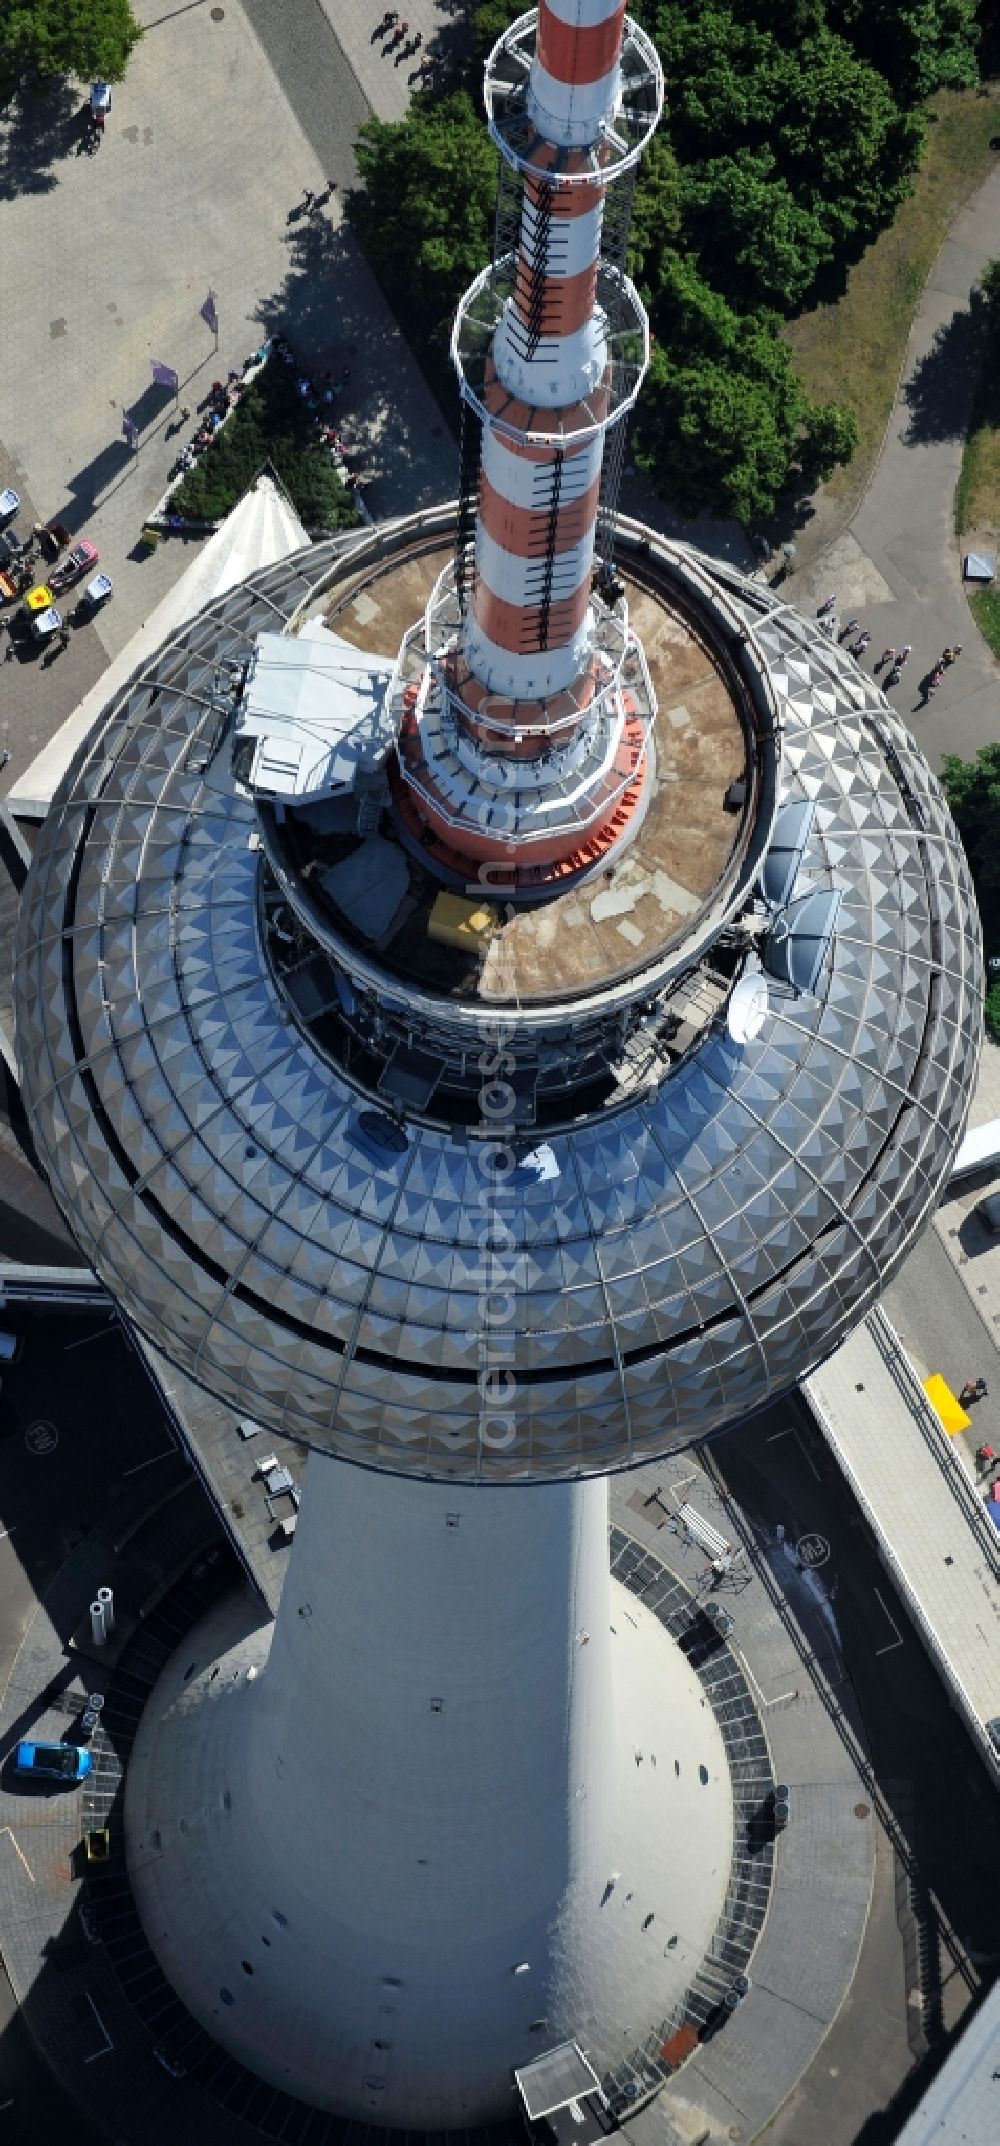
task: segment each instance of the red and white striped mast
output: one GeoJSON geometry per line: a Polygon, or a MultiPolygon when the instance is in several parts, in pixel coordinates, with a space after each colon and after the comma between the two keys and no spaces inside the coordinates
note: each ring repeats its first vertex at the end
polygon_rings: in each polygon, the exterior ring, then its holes
{"type": "Polygon", "coordinates": [[[455,566],[440,578],[423,620],[403,642],[396,679],[400,730],[395,796],[402,819],[446,877],[529,895],[592,869],[622,844],[643,800],[655,704],[645,662],[607,555],[594,583],[598,515],[611,527],[623,421],[634,402],[648,363],[648,320],[623,267],[635,167],[662,109],[662,77],[654,49],[616,0],[546,0],[511,26],[486,62],[485,93],[491,133],[503,157],[494,262],[465,294],[451,341],[464,401],[463,495],[455,566]]]}

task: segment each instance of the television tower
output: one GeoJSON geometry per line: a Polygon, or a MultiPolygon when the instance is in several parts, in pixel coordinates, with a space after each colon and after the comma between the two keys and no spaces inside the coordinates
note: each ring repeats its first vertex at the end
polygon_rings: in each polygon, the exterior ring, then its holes
{"type": "Polygon", "coordinates": [[[19,912],[14,999],[22,1088],[37,1152],[81,1247],[129,1320],[188,1380],[310,1454],[290,1562],[274,1626],[230,1599],[188,1637],[147,1700],[127,1769],[124,1816],[129,1875],[145,1931],[188,2019],[274,2086],[366,2125],[442,2131],[515,2115],[514,2069],[574,2042],[603,2076],[658,2039],[722,1926],[734,1852],[734,1795],[724,1749],[689,1663],[646,1612],[631,1616],[609,1571],[607,1473],[667,1454],[785,1393],[865,1315],[925,1222],[947,1177],[975,1078],[981,1022],[981,950],[968,868],[937,783],[873,680],[758,581],[626,522],[611,553],[624,425],[648,363],[648,324],[624,268],[634,170],[662,109],[654,49],[613,0],[545,0],[501,37],[486,66],[486,110],[502,162],[494,258],[459,306],[452,345],[464,407],[459,505],[309,547],[221,597],[139,670],[75,756],[39,834],[19,912]]]}

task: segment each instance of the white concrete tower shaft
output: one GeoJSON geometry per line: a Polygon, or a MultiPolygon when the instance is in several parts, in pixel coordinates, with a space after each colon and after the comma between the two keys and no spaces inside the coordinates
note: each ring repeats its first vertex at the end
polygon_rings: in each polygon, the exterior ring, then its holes
{"type": "Polygon", "coordinates": [[[164,1972],[195,2017],[251,2069],[317,2105],[389,2125],[440,2128],[513,2114],[512,2067],[567,2036],[583,2038],[599,2063],[618,2060],[636,2029],[663,2015],[708,1940],[728,1878],[733,1815],[722,1744],[693,1674],[649,1618],[651,1636],[614,1607],[608,1555],[606,1483],[473,1491],[385,1477],[313,1455],[276,1626],[247,1630],[246,1605],[227,1604],[182,1647],[149,1698],[127,1773],[126,1831],[133,1893],[164,1972]],[[635,1764],[655,1720],[665,1763],[635,1764]],[[642,1924],[659,1910],[658,1941],[642,1942],[642,1924]],[[684,1752],[682,1779],[669,1759],[684,1752]]]}

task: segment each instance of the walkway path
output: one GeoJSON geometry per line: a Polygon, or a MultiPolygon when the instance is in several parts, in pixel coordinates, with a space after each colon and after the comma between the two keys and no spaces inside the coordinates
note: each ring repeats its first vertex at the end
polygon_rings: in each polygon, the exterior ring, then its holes
{"type": "Polygon", "coordinates": [[[884,646],[912,643],[913,652],[903,680],[890,697],[915,729],[933,763],[950,750],[967,757],[998,736],[998,667],[974,623],[962,590],[959,546],[953,529],[953,502],[972,405],[980,353],[972,297],[986,262],[1000,254],[1000,171],[997,167],[960,212],[933,265],[913,320],[900,386],[872,481],[850,528],[785,585],[791,601],[804,610],[814,608],[830,590],[837,590],[841,617],[857,613],[873,634],[871,655],[884,646]],[[922,712],[917,683],[947,644],[960,643],[964,653],[929,706],[922,712]]]}

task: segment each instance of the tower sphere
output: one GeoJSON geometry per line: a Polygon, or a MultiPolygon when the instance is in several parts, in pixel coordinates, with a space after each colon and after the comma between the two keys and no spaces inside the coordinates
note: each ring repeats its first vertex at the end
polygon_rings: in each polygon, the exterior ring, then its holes
{"type": "Polygon", "coordinates": [[[638,1463],[760,1406],[817,1363],[874,1302],[940,1193],[967,1111],[980,1031],[981,945],[967,866],[937,782],[872,678],[765,586],[616,517],[624,425],[649,361],[647,316],[624,271],[634,168],[663,106],[658,57],[617,0],[544,0],[504,34],[486,64],[486,103],[502,167],[494,260],[459,306],[452,345],[464,408],[460,502],[451,518],[422,516],[315,548],[235,591],[190,624],[111,707],[64,779],[40,836],[19,923],[14,991],[24,1090],[39,1157],[88,1259],[149,1340],[214,1394],[312,1447],[383,1471],[467,1483],[571,1479],[638,1463]]]}
{"type": "Polygon", "coordinates": [[[390,827],[376,860],[415,904],[408,929],[382,951],[307,868],[296,877],[291,824],[241,791],[209,692],[215,658],[244,659],[250,633],[286,612],[290,630],[422,538],[417,523],[310,551],[225,598],[184,632],[109,713],[66,777],[39,837],[20,917],[16,959],[17,1032],[25,1093],[40,1160],[83,1250],[136,1325],[179,1366],[234,1405],[322,1450],[402,1474],[489,1481],[568,1477],[638,1462],[765,1402],[825,1355],[876,1299],[938,1196],[964,1123],[979,1041],[980,941],[965,859],[938,785],[902,722],[850,659],[761,585],[679,547],[623,533],[622,570],[657,576],[669,659],[704,661],[703,695],[725,688],[747,798],[733,815],[699,774],[707,747],[688,702],[661,696],[656,789],[622,867],[528,908],[499,905],[488,951],[454,952],[426,935],[437,887],[390,827]],[[767,968],[776,912],[763,891],[789,868],[793,895],[839,893],[833,940],[810,992],[767,968]],[[697,904],[680,886],[688,816],[730,832],[720,879],[697,904]],[[734,1037],[726,1008],[748,969],[766,982],[768,1008],[756,1035],[734,1037]],[[271,927],[278,892],[296,905],[297,972],[271,927]],[[404,1101],[400,1077],[442,1076],[429,1099],[404,1101]]]}

